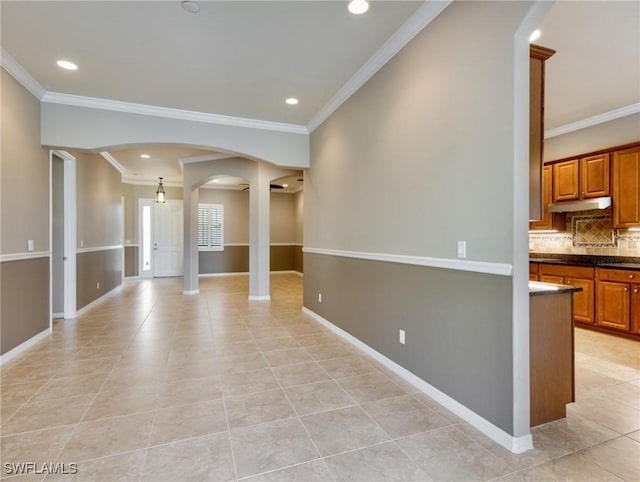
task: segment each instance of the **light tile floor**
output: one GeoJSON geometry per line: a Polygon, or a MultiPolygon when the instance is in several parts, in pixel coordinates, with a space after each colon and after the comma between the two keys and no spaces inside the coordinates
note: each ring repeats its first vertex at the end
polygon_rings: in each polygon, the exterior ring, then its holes
{"type": "Polygon", "coordinates": [[[640,343],[581,329],[576,330],[577,403],[568,406],[568,418],[533,429],[535,449],[519,456],[510,453],[301,312],[301,279],[293,274],[272,275],[272,302],[248,302],[247,276],[202,279],[200,296],[183,297],[181,279],[129,280],[118,295],[109,297],[76,320],[55,322],[52,336],[1,368],[1,477],[8,477],[6,462],[79,463],[77,476],[14,476],[13,481],[36,480],[190,481],[195,480],[307,481],[552,480],[640,480],[640,343]]]}

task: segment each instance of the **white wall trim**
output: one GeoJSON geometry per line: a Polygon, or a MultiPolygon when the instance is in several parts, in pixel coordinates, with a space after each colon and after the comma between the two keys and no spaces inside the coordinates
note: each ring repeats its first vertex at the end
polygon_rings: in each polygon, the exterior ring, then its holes
{"type": "Polygon", "coordinates": [[[185,290],[183,291],[183,295],[190,296],[194,296],[199,294],[200,293],[199,289],[195,289],[197,290],[185,290]]]}
{"type": "Polygon", "coordinates": [[[268,296],[250,296],[248,297],[249,301],[270,301],[272,297],[268,296]]]}
{"type": "Polygon", "coordinates": [[[23,353],[30,348],[47,338],[52,332],[51,328],[46,328],[46,329],[37,334],[32,337],[4,354],[0,358],[0,366],[8,362],[23,353]]]}
{"type": "Polygon", "coordinates": [[[10,74],[33,95],[40,100],[43,98],[46,93],[46,89],[28,73],[26,69],[21,65],[2,47],[0,55],[0,62],[3,68],[10,74]]]}
{"type": "Polygon", "coordinates": [[[126,248],[129,247],[139,247],[139,244],[137,243],[125,243],[124,247],[126,248]]]}
{"type": "Polygon", "coordinates": [[[438,389],[417,376],[405,368],[385,356],[308,308],[303,307],[302,311],[332,331],[345,340],[358,348],[423,392],[470,424],[506,449],[514,453],[520,453],[533,448],[532,438],[530,434],[522,437],[514,437],[438,389]]]}
{"type": "Polygon", "coordinates": [[[303,246],[303,244],[302,243],[298,243],[292,242],[290,243],[270,243],[270,246],[303,246]]]}
{"type": "Polygon", "coordinates": [[[511,276],[513,268],[511,264],[497,263],[456,259],[423,257],[391,254],[347,251],[317,248],[303,247],[303,252],[308,253],[351,258],[423,266],[493,274],[507,276],[511,276]]]}
{"type": "Polygon", "coordinates": [[[118,249],[122,249],[124,245],[112,245],[110,246],[86,247],[76,249],[76,253],[79,254],[93,252],[112,250],[118,249]]]}
{"type": "Polygon", "coordinates": [[[432,1],[426,2],[391,36],[387,40],[377,52],[372,55],[369,59],[328,102],[325,106],[321,108],[309,122],[306,127],[309,133],[313,132],[320,125],[381,68],[450,4],[452,0],[432,1]]]}
{"type": "Polygon", "coordinates": [[[120,174],[125,174],[126,170],[110,153],[106,151],[104,151],[100,152],[100,154],[103,158],[109,162],[114,168],[120,172],[120,174]]]}
{"type": "Polygon", "coordinates": [[[640,113],[640,102],[638,102],[607,112],[551,129],[545,131],[544,136],[545,140],[551,138],[572,132],[604,123],[634,114],[640,113]]]}
{"type": "Polygon", "coordinates": [[[92,308],[101,303],[108,297],[118,294],[122,289],[123,286],[121,282],[119,285],[83,307],[77,310],[76,317],[79,317],[83,315],[92,308]]]}
{"type": "Polygon", "coordinates": [[[250,272],[221,272],[219,273],[199,273],[198,277],[202,278],[215,277],[220,277],[241,276],[248,276],[250,272]]]}
{"type": "Polygon", "coordinates": [[[47,92],[40,97],[42,102],[47,103],[67,105],[113,111],[190,121],[239,127],[308,135],[308,129],[302,125],[283,123],[200,112],[142,104],[90,97],[53,92],[47,92]]]}
{"type": "Polygon", "coordinates": [[[59,312],[57,313],[52,313],[52,315],[51,315],[53,319],[57,319],[64,318],[64,314],[63,312],[59,312]]]}
{"type": "Polygon", "coordinates": [[[46,258],[51,256],[51,251],[40,251],[38,252],[26,252],[20,253],[4,254],[0,255],[0,262],[4,262],[26,260],[31,259],[46,258]]]}

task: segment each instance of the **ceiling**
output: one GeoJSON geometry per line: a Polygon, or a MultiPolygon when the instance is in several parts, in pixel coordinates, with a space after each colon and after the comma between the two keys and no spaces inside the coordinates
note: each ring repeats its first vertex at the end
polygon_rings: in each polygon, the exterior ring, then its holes
{"type": "Polygon", "coordinates": [[[552,129],[640,102],[640,1],[556,1],[539,26],[543,35],[535,42],[558,52],[546,62],[545,109],[545,129],[552,129]]]}
{"type": "MultiPolygon", "coordinates": [[[[312,120],[403,24],[425,4],[421,1],[375,1],[364,16],[349,15],[346,1],[199,1],[200,12],[195,15],[182,9],[179,1],[0,1],[2,47],[48,91],[303,126],[314,124],[312,120]],[[54,61],[63,58],[76,62],[80,67],[75,73],[59,69],[54,61]],[[292,95],[300,99],[299,105],[289,106],[283,101],[292,95]]],[[[640,1],[556,1],[541,23],[542,37],[535,42],[558,51],[547,63],[545,128],[552,129],[640,102],[640,1]]],[[[205,154],[202,150],[176,146],[145,146],[109,152],[125,169],[123,176],[133,182],[154,181],[161,175],[170,182],[181,183],[181,171],[177,159],[205,154]],[[152,156],[147,160],[139,158],[144,151],[152,156]]]]}

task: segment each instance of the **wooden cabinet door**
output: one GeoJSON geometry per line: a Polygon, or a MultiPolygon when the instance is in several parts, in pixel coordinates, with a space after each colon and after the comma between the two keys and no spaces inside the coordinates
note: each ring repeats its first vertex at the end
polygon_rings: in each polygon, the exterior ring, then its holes
{"type": "Polygon", "coordinates": [[[598,281],[597,286],[597,324],[606,327],[624,331],[630,331],[630,312],[631,298],[630,285],[623,283],[604,281],[598,281]]]}
{"type": "Polygon", "coordinates": [[[595,297],[595,280],[575,278],[567,277],[565,281],[567,285],[570,285],[582,288],[582,291],[573,293],[573,313],[574,321],[582,323],[591,324],[595,323],[594,303],[595,297]]]}
{"type": "Polygon", "coordinates": [[[538,221],[534,221],[530,223],[530,229],[539,229],[546,230],[552,228],[551,213],[549,213],[548,206],[552,201],[552,166],[546,166],[543,168],[542,183],[542,219],[538,221]]]}
{"type": "Polygon", "coordinates": [[[610,168],[609,153],[580,159],[580,175],[581,191],[580,196],[582,199],[602,197],[610,195],[610,168]]]}
{"type": "Polygon", "coordinates": [[[539,274],[539,281],[542,282],[561,284],[564,284],[565,280],[566,279],[562,276],[545,274],[539,274]]]}
{"type": "Polygon", "coordinates": [[[632,285],[631,302],[631,331],[636,334],[640,334],[640,285],[632,285]]]}
{"type": "Polygon", "coordinates": [[[636,147],[619,151],[613,152],[613,171],[612,175],[613,195],[613,223],[615,228],[624,228],[640,226],[640,147],[636,147]]]}
{"type": "Polygon", "coordinates": [[[553,164],[553,202],[573,200],[579,199],[579,159],[572,160],[553,164]]]}

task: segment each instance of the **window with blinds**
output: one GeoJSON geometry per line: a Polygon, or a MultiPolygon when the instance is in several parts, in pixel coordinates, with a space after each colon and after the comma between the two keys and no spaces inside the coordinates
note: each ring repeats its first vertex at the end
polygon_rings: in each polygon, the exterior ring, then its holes
{"type": "Polygon", "coordinates": [[[224,250],[224,206],[221,204],[199,204],[198,209],[198,245],[200,251],[220,251],[224,250]]]}

